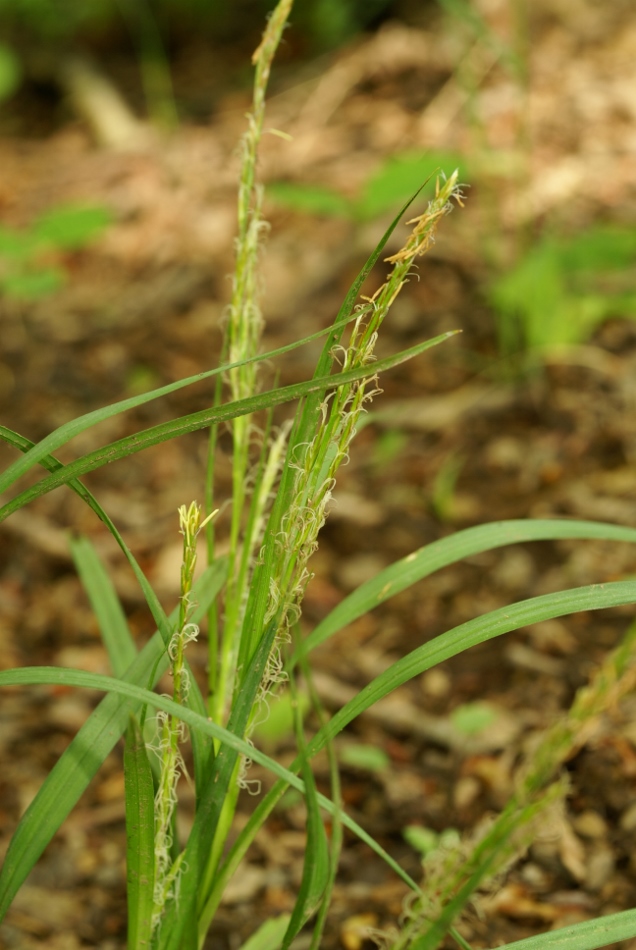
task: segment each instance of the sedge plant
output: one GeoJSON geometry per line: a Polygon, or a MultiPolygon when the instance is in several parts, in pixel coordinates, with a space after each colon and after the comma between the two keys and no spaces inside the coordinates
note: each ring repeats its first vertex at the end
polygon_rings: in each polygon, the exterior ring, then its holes
{"type": "MultiPolygon", "coordinates": [[[[579,611],[636,603],[636,580],[617,581],[548,594],[505,607],[451,629],[393,663],[329,719],[324,717],[311,685],[311,651],[368,611],[430,574],[463,558],[510,544],[567,538],[636,542],[636,530],[618,525],[569,520],[510,521],[469,528],[413,552],[352,592],[305,638],[298,634],[303,596],[339,466],[347,460],[361,415],[378,391],[378,375],[448,339],[448,333],[381,360],[374,353],[377,336],[418,255],[426,252],[453,201],[462,202],[456,173],[440,180],[424,211],[413,217],[405,244],[389,258],[389,276],[371,298],[362,295],[363,284],[407,208],[401,210],[361,270],[329,329],[263,355],[257,267],[264,226],[256,167],[270,67],[293,1],[279,0],[255,56],[254,100],[243,145],[239,193],[236,263],[221,366],[73,419],[36,444],[8,427],[0,427],[0,437],[17,450],[18,458],[0,475],[1,493],[39,465],[45,476],[12,496],[0,509],[0,521],[62,484],[79,495],[111,532],[133,570],[158,628],[152,638],[138,650],[106,571],[86,538],[72,542],[73,557],[94,609],[113,670],[111,677],[71,669],[32,666],[0,672],[0,686],[54,684],[102,690],[104,697],[49,774],[14,831],[0,874],[0,916],[4,915],[23,882],[114,746],[123,736],[127,835],[128,941],[129,950],[196,950],[203,946],[226,887],[273,808],[290,787],[303,795],[307,814],[304,869],[292,913],[274,918],[249,939],[249,947],[288,949],[303,928],[310,927],[310,946],[320,947],[345,827],[364,842],[413,890],[412,912],[395,946],[417,950],[437,946],[448,931],[461,943],[453,924],[472,894],[509,857],[511,837],[561,791],[554,783],[559,765],[577,740],[579,719],[597,712],[608,692],[600,687],[589,702],[576,707],[562,732],[546,737],[542,753],[521,777],[517,794],[486,837],[447,860],[434,901],[342,807],[333,739],[356,717],[399,686],[459,652],[529,624],[579,611]],[[114,522],[80,479],[84,474],[185,433],[209,428],[210,449],[201,505],[186,498],[179,512],[183,549],[180,599],[168,615],[114,522]],[[102,421],[174,391],[215,377],[213,405],[141,431],[62,464],[54,454],[75,436],[102,421]],[[298,709],[296,677],[303,674],[320,727],[307,739],[300,714],[296,718],[297,756],[288,768],[259,749],[252,738],[258,714],[273,691],[286,685],[298,709]],[[311,380],[262,390],[258,364],[322,336],[326,338],[311,380]],[[178,839],[176,818],[186,735],[190,740],[196,811],[187,841],[178,839]],[[276,780],[237,833],[234,820],[240,789],[250,783],[249,762],[264,766],[276,780]],[[220,426],[228,426],[232,437],[232,498],[215,498],[216,437],[220,426]],[[209,672],[206,684],[198,683],[189,667],[187,645],[208,622],[209,672]],[[331,794],[318,793],[310,762],[323,749],[329,754],[331,794]],[[297,403],[292,422],[275,429],[272,409],[290,401],[297,403]],[[207,566],[195,582],[196,538],[206,536],[207,566]],[[228,510],[229,542],[221,555],[215,537],[228,510]],[[155,689],[166,670],[173,674],[170,696],[155,689]],[[327,814],[333,831],[328,839],[323,822],[327,814]]],[[[569,929],[561,944],[581,950],[636,936],[636,910],[569,929]]],[[[623,652],[611,668],[621,677],[628,662],[623,652]]],[[[537,936],[535,950],[548,947],[554,935],[537,936]]]]}

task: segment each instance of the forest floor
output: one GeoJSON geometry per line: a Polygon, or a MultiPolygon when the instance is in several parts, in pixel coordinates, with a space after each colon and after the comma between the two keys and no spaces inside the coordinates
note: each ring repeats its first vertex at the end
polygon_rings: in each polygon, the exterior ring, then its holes
{"type": "MultiPolygon", "coordinates": [[[[303,622],[309,631],[342,597],[396,559],[462,527],[511,518],[566,516],[636,526],[636,324],[617,312],[580,343],[522,360],[502,354],[487,289],[494,274],[547,228],[575,234],[600,222],[636,225],[636,13],[629,5],[580,2],[554,16],[538,3],[521,79],[492,44],[465,41],[442,19],[417,25],[392,22],[311,67],[285,62],[274,81],[266,125],[292,137],[265,136],[260,166],[263,182],[311,182],[354,198],[392,155],[417,152],[461,156],[467,207],[453,211],[383,329],[382,355],[454,328],[462,334],[382,377],[380,395],[339,479],[305,599],[303,622]]],[[[35,122],[36,132],[15,131],[0,141],[0,209],[4,226],[24,228],[50,207],[77,202],[107,207],[114,221],[88,249],[51,255],[69,277],[63,289],[36,302],[0,298],[0,398],[3,422],[35,441],[80,413],[216,365],[232,267],[237,157],[250,91],[218,92],[210,116],[130,149],[100,148],[79,118],[35,122]]],[[[346,730],[341,748],[362,743],[385,751],[391,766],[373,770],[343,765],[343,792],[347,810],[415,877],[421,876],[421,859],[402,834],[410,824],[469,834],[503,805],[511,788],[513,769],[539,733],[565,714],[574,696],[633,620],[633,610],[625,608],[541,623],[471,650],[414,680],[346,730]],[[495,713],[492,725],[473,735],[458,733],[452,711],[472,702],[487,702],[495,713]]],[[[636,697],[599,719],[584,745],[567,764],[570,792],[559,812],[491,893],[483,894],[461,926],[474,946],[490,946],[636,905],[636,697]]],[[[626,544],[566,541],[513,546],[474,557],[413,586],[349,627],[316,654],[317,682],[325,705],[334,709],[397,657],[461,622],[514,601],[572,586],[626,578],[636,572],[636,553],[626,544]]],[[[106,530],[74,494],[60,489],[9,518],[0,528],[0,667],[55,664],[108,673],[107,658],[69,553],[68,531],[90,536],[107,564],[140,643],[152,632],[152,620],[128,567],[106,530]]],[[[0,930],[0,947],[116,950],[126,945],[123,753],[118,746],[35,868],[0,930]]],[[[267,350],[326,326],[391,217],[390,211],[364,221],[292,210],[266,197],[267,233],[262,261],[267,350]]],[[[87,476],[86,483],[117,524],[169,610],[177,600],[181,546],[175,510],[203,494],[206,439],[199,433],[155,448],[87,476]]],[[[22,812],[99,697],[88,693],[41,687],[5,693],[0,706],[0,840],[3,850],[22,812]]],[[[276,812],[228,893],[205,947],[235,950],[261,920],[291,909],[304,855],[303,809],[294,804],[276,812]]],[[[396,926],[407,888],[358,841],[347,838],[324,948],[366,949],[364,929],[396,926]]],[[[213,387],[203,384],[104,423],[60,453],[63,461],[141,428],[209,405],[213,387]]],[[[317,351],[311,345],[276,363],[282,383],[307,378],[317,351]]],[[[494,2],[486,10],[494,37],[510,35],[508,3],[494,2]]],[[[222,456],[219,498],[229,487],[228,456],[222,456]]],[[[192,650],[193,667],[204,673],[205,647],[192,650]]],[[[381,267],[369,280],[369,293],[382,282],[381,267]]],[[[0,461],[12,462],[14,451],[0,446],[0,461]]],[[[191,68],[206,69],[203,53],[191,68]]]]}

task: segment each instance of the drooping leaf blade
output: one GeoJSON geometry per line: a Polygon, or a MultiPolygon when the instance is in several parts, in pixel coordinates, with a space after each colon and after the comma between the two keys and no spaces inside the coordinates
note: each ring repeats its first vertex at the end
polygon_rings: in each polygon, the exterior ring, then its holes
{"type": "MultiPolygon", "coordinates": [[[[164,711],[181,719],[193,730],[200,730],[210,737],[223,743],[237,753],[246,756],[267,768],[287,785],[291,786],[304,793],[304,783],[297,775],[231,732],[188,708],[176,703],[166,696],[153,693],[132,683],[85,671],[47,667],[29,667],[0,672],[0,687],[44,684],[74,686],[108,691],[119,697],[126,697],[138,707],[146,704],[164,711]]],[[[419,887],[399,865],[349,816],[338,808],[338,813],[344,825],[383,858],[390,867],[415,891],[419,893],[419,887]]],[[[318,799],[320,807],[333,814],[336,809],[330,800],[319,792],[318,799]]],[[[5,894],[0,888],[0,921],[6,912],[5,894]]]]}
{"type": "Polygon", "coordinates": [[[339,733],[348,723],[395,689],[434,666],[474,646],[522,627],[546,620],[579,612],[636,603],[636,581],[620,581],[581,587],[535,597],[501,608],[462,624],[424,644],[394,663],[359,692],[356,696],[337,712],[309,743],[308,752],[312,756],[320,750],[326,741],[339,733]]]}
{"type": "Polygon", "coordinates": [[[443,568],[475,554],[507,545],[541,540],[584,539],[610,540],[636,543],[636,529],[599,522],[576,520],[539,519],[495,522],[458,531],[448,537],[432,542],[390,565],[352,592],[325,617],[304,641],[303,652],[309,652],[345,626],[418,581],[443,568]]]}
{"type": "MultiPolygon", "coordinates": [[[[250,363],[270,360],[316,340],[330,332],[334,328],[328,327],[287,345],[257,356],[226,365],[185,378],[150,391],[133,396],[74,418],[56,429],[38,443],[29,442],[29,449],[23,449],[25,455],[10,465],[0,476],[0,493],[5,491],[27,472],[45,458],[83,432],[105,420],[217,375],[250,363]]],[[[11,430],[0,427],[0,438],[5,438],[9,444],[17,444],[11,440],[11,430]]],[[[350,322],[353,318],[350,314],[343,322],[343,326],[350,322]]]]}
{"type": "MultiPolygon", "coordinates": [[[[106,526],[115,539],[131,567],[141,588],[154,620],[165,642],[170,638],[170,627],[167,623],[165,613],[152,587],[147,580],[136,559],[125,542],[118,529],[90,491],[78,479],[72,479],[67,484],[95,513],[106,526]]],[[[37,446],[20,434],[4,426],[0,426],[0,438],[7,443],[18,449],[26,455],[37,446]]],[[[37,457],[37,462],[48,471],[54,473],[61,471],[64,467],[62,463],[50,454],[37,457]]]]}
{"type": "MultiPolygon", "coordinates": [[[[310,393],[321,392],[365,378],[390,369],[418,355],[449,338],[455,332],[448,332],[384,359],[360,368],[283,387],[220,406],[210,408],[146,429],[102,447],[63,467],[20,494],[0,509],[0,521],[31,501],[80,476],[115,461],[176,437],[240,416],[298,399],[310,393]]],[[[0,438],[4,437],[5,428],[0,426],[0,438]]]]}

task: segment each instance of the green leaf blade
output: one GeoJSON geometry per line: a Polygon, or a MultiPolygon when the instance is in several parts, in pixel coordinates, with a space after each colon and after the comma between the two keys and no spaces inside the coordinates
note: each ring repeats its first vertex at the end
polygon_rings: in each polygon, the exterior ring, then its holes
{"type": "Polygon", "coordinates": [[[508,545],[532,541],[569,539],[608,540],[636,543],[636,529],[598,522],[572,520],[539,519],[498,522],[469,528],[429,544],[408,555],[380,572],[349,595],[314,629],[304,642],[303,651],[307,653],[347,625],[396,594],[438,570],[478,553],[508,545]]]}
{"type": "Polygon", "coordinates": [[[128,950],[145,950],[150,947],[152,932],[152,923],[154,884],[154,792],[152,771],[141,729],[135,717],[131,714],[127,732],[124,753],[124,766],[127,852],[128,950]]]}
{"type": "Polygon", "coordinates": [[[275,918],[267,919],[258,929],[242,946],[239,950],[280,950],[282,940],[290,919],[290,915],[286,914],[275,918]]]}
{"type": "Polygon", "coordinates": [[[293,941],[304,925],[318,910],[330,877],[329,845],[319,809],[315,784],[309,763],[305,762],[302,772],[306,792],[305,797],[307,808],[307,837],[302,879],[295,905],[283,941],[281,950],[289,950],[293,941]]]}
{"type": "Polygon", "coordinates": [[[501,946],[498,950],[592,950],[622,941],[633,939],[636,935],[636,910],[632,909],[582,922],[501,946]]]}
{"type": "Polygon", "coordinates": [[[72,557],[77,571],[95,614],[103,641],[109,656],[111,667],[116,676],[122,676],[127,668],[134,662],[137,652],[123,609],[111,580],[96,552],[94,547],[87,538],[71,538],[70,543],[72,557]]]}

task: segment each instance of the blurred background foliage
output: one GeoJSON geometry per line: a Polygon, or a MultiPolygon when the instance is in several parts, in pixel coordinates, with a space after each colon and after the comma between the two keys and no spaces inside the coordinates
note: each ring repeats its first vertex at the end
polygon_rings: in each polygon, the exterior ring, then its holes
{"type": "MultiPolygon", "coordinates": [[[[89,3],[78,3],[74,0],[0,0],[0,22],[4,28],[36,34],[46,40],[61,38],[80,40],[105,30],[116,29],[132,15],[141,19],[152,16],[169,37],[179,37],[195,31],[216,39],[226,39],[245,33],[246,27],[261,31],[263,21],[272,7],[271,0],[197,0],[93,0],[89,3]]],[[[305,32],[315,48],[330,47],[346,40],[357,31],[365,28],[395,4],[390,0],[316,0],[312,3],[301,5],[294,13],[295,26],[305,32]]]]}
{"type": "MultiPolygon", "coordinates": [[[[134,106],[153,120],[163,117],[170,126],[180,119],[208,118],[210,88],[217,84],[247,86],[251,81],[250,56],[259,40],[265,19],[273,6],[272,0],[89,0],[0,0],[0,104],[26,86],[42,96],[54,89],[54,76],[63,58],[76,57],[91,59],[105,67],[117,81],[124,77],[126,92],[134,106]],[[206,72],[200,71],[200,96],[193,92],[192,51],[208,49],[206,72]],[[137,79],[130,68],[131,60],[137,64],[137,79]],[[187,72],[187,83],[178,81],[187,72]]],[[[412,0],[311,0],[297,5],[279,57],[279,70],[288,61],[299,62],[336,49],[360,32],[377,27],[385,20],[401,16],[412,4],[412,0]]],[[[424,8],[437,9],[434,0],[417,3],[418,15],[424,8]]]]}

